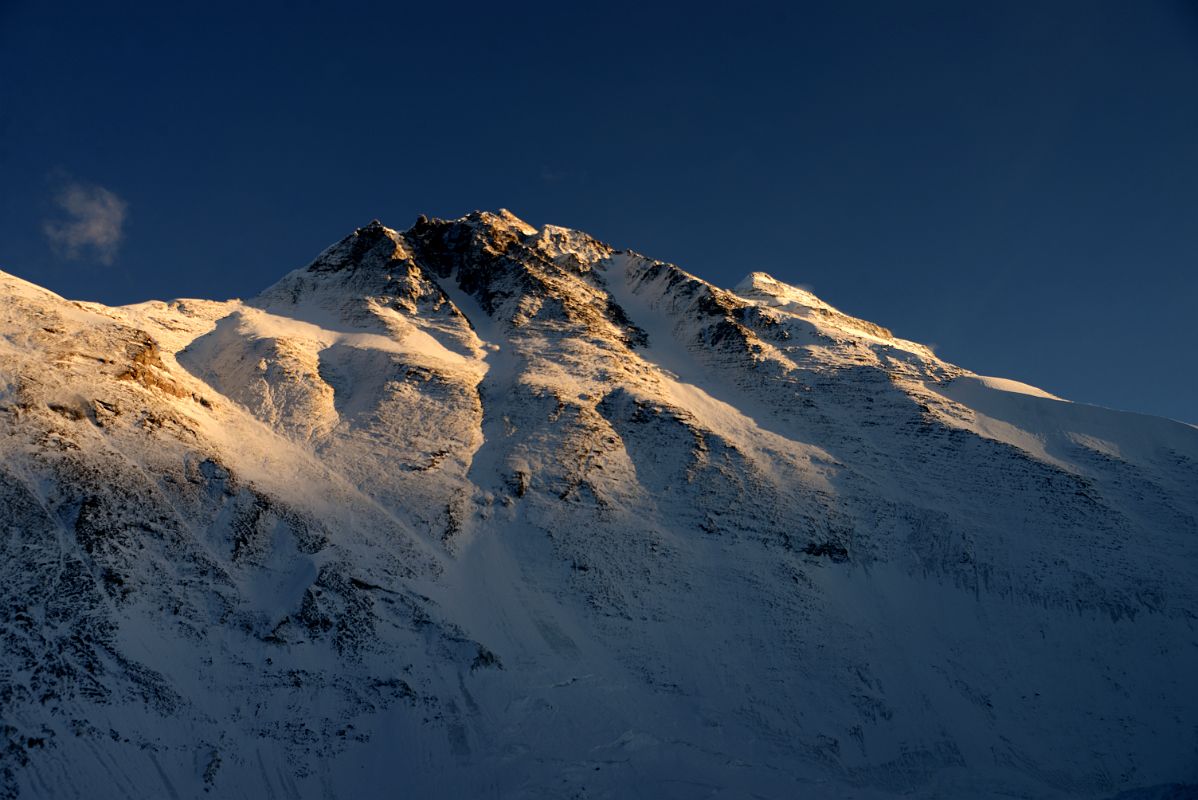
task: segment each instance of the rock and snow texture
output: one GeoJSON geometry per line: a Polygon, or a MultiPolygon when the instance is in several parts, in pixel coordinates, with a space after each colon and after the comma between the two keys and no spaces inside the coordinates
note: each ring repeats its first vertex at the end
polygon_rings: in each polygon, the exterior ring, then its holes
{"type": "Polygon", "coordinates": [[[559,227],[535,229],[506,212],[419,222],[402,234],[372,222],[249,302],[186,300],[115,308],[72,302],[0,272],[0,797],[888,797],[1093,797],[1198,779],[1198,429],[1172,421],[1066,402],[1020,382],[978,376],[760,272],[726,292],[671,266],[559,227]]]}

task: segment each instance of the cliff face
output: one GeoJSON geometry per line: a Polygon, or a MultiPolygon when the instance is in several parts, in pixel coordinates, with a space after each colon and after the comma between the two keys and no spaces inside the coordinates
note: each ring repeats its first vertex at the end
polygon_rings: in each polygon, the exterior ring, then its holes
{"type": "Polygon", "coordinates": [[[1066,402],[1024,384],[976,375],[760,272],[724,291],[679,269],[559,227],[534,228],[504,212],[419,222],[405,233],[372,222],[249,302],[188,300],[114,308],[69,301],[0,272],[0,656],[0,796],[123,796],[626,796],[633,785],[655,796],[1098,796],[1198,777],[1195,604],[1198,569],[1198,429],[1171,421],[1066,402]]]}

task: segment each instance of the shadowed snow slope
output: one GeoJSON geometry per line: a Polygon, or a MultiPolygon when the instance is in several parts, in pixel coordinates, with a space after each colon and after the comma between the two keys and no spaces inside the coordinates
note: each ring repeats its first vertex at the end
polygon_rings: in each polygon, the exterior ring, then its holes
{"type": "Polygon", "coordinates": [[[419,222],[402,234],[372,222],[250,301],[183,300],[115,308],[70,301],[0,272],[0,725],[0,797],[777,797],[1096,797],[1198,779],[1198,638],[1198,429],[1172,421],[1071,403],[1016,381],[979,376],[761,272],[724,291],[677,268],[554,226],[538,230],[504,212],[419,222]]]}

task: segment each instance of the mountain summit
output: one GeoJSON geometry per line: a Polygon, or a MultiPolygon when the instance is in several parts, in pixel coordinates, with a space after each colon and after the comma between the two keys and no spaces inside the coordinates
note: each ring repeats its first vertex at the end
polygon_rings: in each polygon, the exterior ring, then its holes
{"type": "Polygon", "coordinates": [[[887,796],[1094,797],[1197,779],[1198,428],[1066,401],[1016,381],[979,376],[759,271],[725,291],[676,267],[559,226],[534,227],[503,210],[447,220],[421,218],[403,233],[372,221],[251,300],[151,302],[117,308],[72,301],[0,272],[0,605],[1,797],[479,797],[883,797],[887,796]]]}

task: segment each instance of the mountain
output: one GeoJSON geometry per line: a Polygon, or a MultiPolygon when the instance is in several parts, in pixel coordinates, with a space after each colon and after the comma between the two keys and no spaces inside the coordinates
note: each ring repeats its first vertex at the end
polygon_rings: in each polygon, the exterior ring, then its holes
{"type": "Polygon", "coordinates": [[[117,308],[72,301],[0,272],[0,608],[0,797],[76,797],[1049,797],[1164,796],[1198,780],[1198,429],[1178,422],[1065,401],[1022,383],[977,375],[761,272],[726,291],[669,265],[556,226],[536,229],[505,211],[418,222],[404,233],[371,222],[252,300],[150,302],[117,308]]]}

